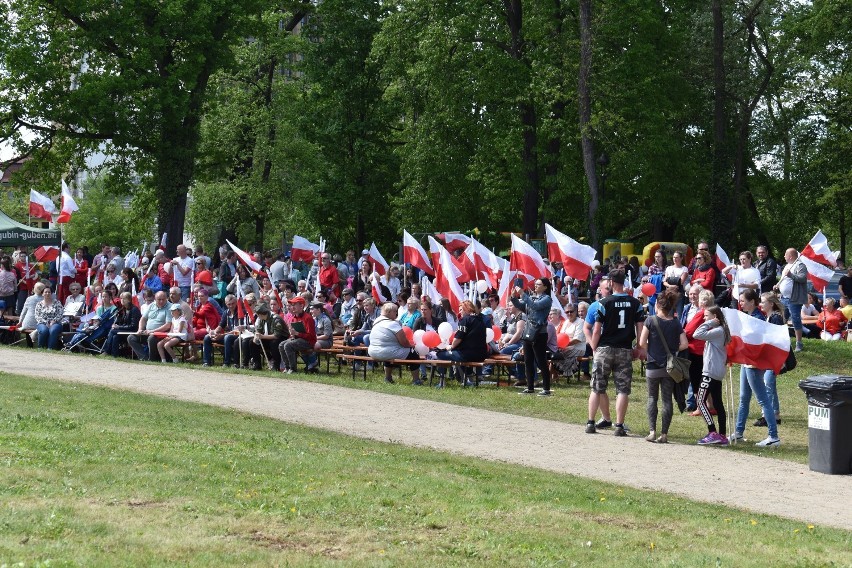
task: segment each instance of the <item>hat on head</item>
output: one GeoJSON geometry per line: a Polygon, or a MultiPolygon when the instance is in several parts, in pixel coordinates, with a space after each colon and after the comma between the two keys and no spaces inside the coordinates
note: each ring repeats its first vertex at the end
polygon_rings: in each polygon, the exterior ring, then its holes
{"type": "Polygon", "coordinates": [[[342,295],[354,295],[354,293],[352,289],[350,288],[344,288],[342,292],[342,295]]]}
{"type": "Polygon", "coordinates": [[[488,307],[482,310],[482,314],[485,315],[492,315],[493,313],[493,312],[492,308],[488,307]]]}
{"type": "Polygon", "coordinates": [[[290,304],[300,304],[305,305],[306,303],[305,299],[301,296],[297,296],[287,301],[290,304]]]}
{"type": "Polygon", "coordinates": [[[160,249],[157,249],[154,254],[156,255],[154,256],[164,256],[165,254],[164,250],[160,249]]]}
{"type": "Polygon", "coordinates": [[[170,311],[176,311],[174,310],[182,311],[182,308],[180,304],[176,303],[170,305],[170,311]]]}
{"type": "Polygon", "coordinates": [[[142,266],[143,265],[146,265],[150,263],[150,261],[148,257],[143,257],[141,261],[142,266]]]}
{"type": "Polygon", "coordinates": [[[364,255],[369,255],[369,252],[371,252],[367,249],[363,249],[361,254],[364,255]]]}
{"type": "Polygon", "coordinates": [[[254,310],[256,314],[261,315],[267,315],[271,313],[270,309],[269,308],[265,303],[261,303],[254,310]]]}
{"type": "Polygon", "coordinates": [[[320,309],[324,308],[324,304],[321,302],[314,302],[309,306],[312,308],[320,308],[320,309]]]}

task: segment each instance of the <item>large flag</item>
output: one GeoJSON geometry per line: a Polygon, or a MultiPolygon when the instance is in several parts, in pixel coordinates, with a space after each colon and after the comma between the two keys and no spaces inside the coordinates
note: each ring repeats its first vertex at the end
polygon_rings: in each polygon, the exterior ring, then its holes
{"type": "Polygon", "coordinates": [[[300,236],[296,235],[294,238],[291,253],[291,259],[294,261],[301,261],[310,263],[318,252],[320,252],[320,246],[315,244],[300,236]]]}
{"type": "Polygon", "coordinates": [[[61,183],[62,189],[62,199],[61,212],[56,222],[59,223],[66,223],[70,221],[72,213],[78,211],[79,209],[67,185],[63,179],[61,183]]]}
{"type": "Polygon", "coordinates": [[[374,271],[383,276],[388,272],[389,265],[379,251],[374,242],[371,245],[367,258],[369,262],[373,265],[374,271]]]}
{"type": "Polygon", "coordinates": [[[37,262],[50,262],[56,260],[60,255],[60,248],[56,246],[43,245],[36,248],[33,254],[37,262]]]}
{"type": "Polygon", "coordinates": [[[505,308],[509,308],[510,299],[514,286],[514,271],[507,269],[502,272],[498,289],[499,305],[505,308]]]}
{"type": "Polygon", "coordinates": [[[807,277],[812,283],[816,291],[823,293],[831,280],[834,274],[833,270],[801,254],[800,259],[807,268],[808,272],[807,277]]]}
{"type": "Polygon", "coordinates": [[[551,276],[551,271],[544,262],[540,254],[529,244],[512,233],[511,239],[512,245],[510,259],[510,266],[511,270],[516,271],[526,279],[528,283],[540,278],[549,279],[551,276]]]}
{"type": "Polygon", "coordinates": [[[551,262],[557,261],[562,263],[565,274],[574,278],[587,279],[592,268],[593,262],[597,253],[593,247],[579,243],[570,237],[558,231],[548,224],[545,224],[548,254],[551,262]]]}
{"type": "Polygon", "coordinates": [[[375,301],[377,306],[380,306],[385,303],[391,301],[391,297],[386,297],[382,290],[382,286],[378,273],[375,271],[371,273],[371,277],[373,281],[371,288],[371,294],[375,301]]]}
{"type": "Polygon", "coordinates": [[[251,271],[258,273],[263,273],[263,267],[252,258],[249,254],[238,247],[228,240],[226,238],[226,242],[235,253],[244,265],[251,271]]]}
{"type": "Polygon", "coordinates": [[[434,284],[439,293],[445,298],[449,300],[453,312],[457,314],[461,302],[465,300],[465,295],[457,279],[456,271],[458,270],[452,259],[452,255],[442,246],[430,236],[429,238],[430,250],[438,250],[438,258],[435,264],[435,279],[434,284]]]}
{"type": "Polygon", "coordinates": [[[776,374],[780,371],[786,360],[790,349],[790,342],[788,326],[769,323],[734,309],[722,308],[725,315],[732,339],[727,348],[728,362],[753,365],[759,369],[772,369],[776,374]]]}
{"type": "Polygon", "coordinates": [[[470,244],[471,238],[461,233],[440,233],[436,236],[445,243],[445,248],[451,252],[464,249],[470,244]]]}
{"type": "Polygon", "coordinates": [[[423,296],[428,296],[431,300],[433,304],[439,304],[443,297],[437,290],[430,280],[424,275],[421,279],[421,288],[423,296]]]}
{"type": "Polygon", "coordinates": [[[501,265],[498,257],[475,239],[471,239],[471,242],[464,253],[474,266],[476,280],[483,279],[488,280],[490,288],[497,288],[499,284],[499,275],[501,271],[501,265]]]}
{"type": "Polygon", "coordinates": [[[802,250],[801,255],[818,263],[834,267],[838,266],[836,256],[830,249],[826,238],[819,229],[806,247],[802,250]]]}
{"type": "Polygon", "coordinates": [[[403,239],[403,258],[404,262],[420,269],[430,275],[434,275],[434,271],[428,256],[423,248],[416,239],[404,230],[403,239]]]}
{"type": "Polygon", "coordinates": [[[52,214],[56,213],[56,208],[54,203],[47,197],[32,189],[30,193],[29,212],[29,216],[39,218],[49,222],[52,221],[52,214]]]}
{"type": "MultiPolygon", "coordinates": [[[[428,240],[430,248],[430,252],[432,264],[435,268],[437,274],[438,266],[441,260],[441,251],[447,250],[439,242],[429,235],[428,240]]],[[[462,269],[454,259],[450,253],[449,257],[453,268],[452,273],[454,278],[457,280],[462,277],[463,273],[462,269]]]]}
{"type": "MultiPolygon", "coordinates": [[[[721,246],[717,242],[716,249],[716,265],[720,273],[726,267],[732,264],[730,260],[728,255],[721,246]]],[[[729,273],[726,278],[730,281],[734,280],[733,279],[733,275],[729,273]]]]}

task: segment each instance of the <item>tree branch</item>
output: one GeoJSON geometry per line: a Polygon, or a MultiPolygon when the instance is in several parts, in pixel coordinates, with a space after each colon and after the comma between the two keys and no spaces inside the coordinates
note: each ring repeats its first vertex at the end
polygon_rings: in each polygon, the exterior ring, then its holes
{"type": "Polygon", "coordinates": [[[73,23],[80,29],[88,34],[92,37],[96,37],[108,52],[124,60],[129,60],[132,58],[120,48],[111,37],[97,37],[94,31],[94,26],[78,14],[73,13],[69,10],[54,0],[45,0],[45,4],[52,7],[65,18],[73,23]]]}

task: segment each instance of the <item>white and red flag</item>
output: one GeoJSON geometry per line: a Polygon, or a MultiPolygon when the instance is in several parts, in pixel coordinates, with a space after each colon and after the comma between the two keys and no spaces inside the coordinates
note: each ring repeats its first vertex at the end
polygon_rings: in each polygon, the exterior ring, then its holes
{"type": "Polygon", "coordinates": [[[431,299],[433,304],[439,304],[443,297],[437,290],[430,280],[424,275],[421,279],[421,287],[423,296],[427,296],[431,299]]]}
{"type": "Polygon", "coordinates": [[[812,260],[812,259],[801,254],[800,259],[807,268],[808,272],[807,277],[813,285],[816,291],[821,293],[825,291],[835,272],[832,269],[812,260]]]}
{"type": "Polygon", "coordinates": [[[837,263],[836,254],[831,251],[826,238],[819,229],[806,247],[802,250],[801,255],[818,263],[829,266],[836,267],[837,263]]]}
{"type": "Polygon", "coordinates": [[[78,211],[79,209],[67,185],[63,179],[61,183],[62,189],[62,200],[61,211],[56,222],[59,223],[66,223],[70,221],[72,213],[78,211]]]}
{"type": "Polygon", "coordinates": [[[510,299],[514,286],[514,272],[508,268],[502,272],[498,289],[499,305],[505,308],[509,308],[510,299]]]}
{"type": "MultiPolygon", "coordinates": [[[[730,260],[728,255],[721,246],[717,242],[716,249],[716,265],[720,273],[726,267],[732,264],[730,260]]],[[[731,281],[733,280],[733,276],[730,272],[727,276],[727,280],[731,281]]]]}
{"type": "Polygon", "coordinates": [[[477,270],[473,263],[463,250],[458,256],[457,256],[451,252],[449,256],[461,273],[457,279],[459,283],[474,282],[478,281],[477,270]]]}
{"type": "Polygon", "coordinates": [[[314,259],[316,254],[320,252],[320,246],[311,242],[300,236],[296,235],[294,238],[291,253],[291,259],[294,261],[300,261],[310,263],[314,259]]]}
{"type": "Polygon", "coordinates": [[[461,233],[438,233],[438,238],[444,242],[445,248],[451,252],[467,248],[471,241],[471,238],[461,233]]]}
{"type": "Polygon", "coordinates": [[[167,246],[167,232],[164,232],[161,238],[160,243],[158,247],[161,250],[165,251],[167,246]]]}
{"type": "Polygon", "coordinates": [[[565,274],[574,278],[586,280],[592,268],[593,262],[597,253],[593,247],[585,245],[558,231],[548,224],[545,224],[548,256],[552,262],[556,261],[562,263],[565,274]]]}
{"type": "Polygon", "coordinates": [[[373,279],[373,283],[371,287],[371,294],[375,301],[377,306],[380,306],[385,303],[391,301],[391,298],[386,296],[383,292],[381,283],[380,278],[377,272],[373,271],[371,274],[371,278],[373,279]]]}
{"type": "Polygon", "coordinates": [[[60,255],[60,248],[57,246],[47,246],[43,245],[34,250],[33,255],[38,262],[50,262],[56,260],[60,255]]]}
{"type": "Polygon", "coordinates": [[[471,239],[471,243],[466,249],[465,254],[474,266],[476,275],[475,279],[478,280],[483,277],[489,282],[489,286],[496,289],[499,284],[499,276],[501,269],[500,259],[483,245],[475,239],[471,239]]]}
{"type": "MultiPolygon", "coordinates": [[[[432,264],[435,268],[436,274],[437,277],[438,266],[441,260],[441,251],[447,250],[439,242],[429,235],[428,240],[430,248],[430,253],[432,264]]],[[[455,261],[451,254],[449,256],[453,268],[452,273],[454,278],[457,280],[462,277],[463,273],[462,269],[455,261]]]]}
{"type": "Polygon", "coordinates": [[[458,269],[456,265],[453,261],[452,256],[448,251],[430,236],[429,241],[431,251],[437,251],[437,259],[435,262],[435,277],[434,284],[439,293],[450,302],[453,312],[457,314],[461,302],[465,300],[465,295],[458,281],[457,273],[458,269]]]}
{"type": "Polygon", "coordinates": [[[52,221],[52,215],[56,213],[56,208],[54,203],[47,197],[34,190],[30,190],[29,212],[29,216],[42,219],[49,222],[52,221]]]}
{"type": "Polygon", "coordinates": [[[529,244],[512,233],[511,240],[512,244],[510,258],[510,268],[526,279],[528,283],[540,278],[549,279],[551,276],[551,271],[544,262],[540,254],[529,244]]]}
{"type": "Polygon", "coordinates": [[[748,315],[738,310],[722,307],[732,338],[727,347],[728,362],[752,365],[759,369],[772,369],[776,374],[780,371],[786,360],[790,349],[790,341],[788,327],[784,325],[776,325],[748,315]]]}
{"type": "Polygon", "coordinates": [[[404,230],[403,235],[403,258],[404,262],[420,269],[430,275],[434,275],[434,271],[428,255],[418,241],[411,236],[408,232],[404,230]]]}
{"type": "Polygon", "coordinates": [[[374,242],[371,245],[367,258],[373,267],[374,271],[382,276],[388,273],[389,265],[379,251],[374,242]]]}
{"type": "Polygon", "coordinates": [[[244,251],[226,239],[226,242],[237,255],[241,262],[251,271],[262,274],[263,272],[263,267],[257,262],[245,251],[244,251]]]}

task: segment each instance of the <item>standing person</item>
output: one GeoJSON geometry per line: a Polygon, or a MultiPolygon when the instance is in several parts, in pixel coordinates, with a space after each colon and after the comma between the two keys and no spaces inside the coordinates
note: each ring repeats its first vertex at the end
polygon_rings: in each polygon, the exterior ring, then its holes
{"type": "Polygon", "coordinates": [[[700,286],[713,293],[717,275],[716,268],[712,261],[710,253],[705,249],[699,249],[694,260],[695,267],[692,273],[691,286],[700,286]]]}
{"type": "MultiPolygon", "coordinates": [[[[735,433],[729,437],[729,441],[733,443],[744,440],[744,434],[752,393],[753,393],[763,411],[768,427],[768,437],[755,445],[759,447],[774,447],[782,444],[778,434],[776,421],[763,380],[765,370],[744,363],[741,367],[740,380],[740,396],[735,433]]],[[[740,296],[740,304],[742,311],[758,319],[765,320],[765,317],[758,307],[759,297],[754,289],[745,289],[740,296]]]]}
{"type": "Polygon", "coordinates": [[[799,258],[799,252],[794,248],[788,248],[785,252],[785,264],[778,282],[775,286],[775,290],[780,292],[782,304],[788,309],[793,326],[796,339],[795,352],[799,352],[803,349],[802,338],[802,328],[801,311],[802,307],[807,301],[807,267],[799,258]]]}
{"type": "MultiPolygon", "coordinates": [[[[591,344],[594,355],[592,386],[588,407],[589,412],[586,428],[587,433],[596,433],[594,418],[600,403],[600,395],[607,392],[608,376],[612,374],[617,394],[614,436],[627,436],[624,424],[632,382],[633,343],[641,331],[641,325],[645,317],[642,305],[635,297],[627,295],[624,291],[625,274],[623,270],[612,270],[609,275],[614,294],[601,300],[594,327],[591,344]]],[[[643,355],[643,350],[639,349],[635,352],[637,356],[643,355]]]]}
{"type": "Polygon", "coordinates": [[[720,308],[715,306],[709,306],[703,310],[703,323],[696,329],[694,337],[704,342],[702,378],[697,395],[698,407],[708,427],[708,435],[698,441],[698,445],[728,445],[729,441],[727,437],[726,422],[727,418],[722,391],[722,382],[724,378],[727,360],[726,346],[731,340],[731,335],[724,314],[720,308]],[[713,398],[719,422],[719,430],[717,430],[707,403],[709,395],[713,398]]]}
{"type": "Polygon", "coordinates": [[[838,291],[841,297],[844,297],[848,299],[852,299],[852,266],[847,267],[847,274],[843,276],[839,279],[838,286],[838,291]]]}
{"type": "Polygon", "coordinates": [[[176,249],[178,257],[172,260],[175,279],[174,283],[180,290],[180,299],[185,301],[189,299],[191,294],[191,287],[193,282],[194,260],[188,253],[187,247],[183,244],[179,244],[176,249]]]}
{"type": "MultiPolygon", "coordinates": [[[[321,254],[321,266],[318,272],[320,289],[326,292],[330,292],[339,297],[341,288],[339,272],[337,268],[332,262],[331,256],[327,251],[321,254]]],[[[314,291],[318,292],[319,290],[314,291]]]]}
{"type": "Polygon", "coordinates": [[[759,245],[756,250],[758,261],[755,266],[759,273],[760,277],[760,293],[771,292],[777,281],[778,266],[776,260],[769,255],[768,247],[765,245],[759,245]]]}
{"type": "Polygon", "coordinates": [[[57,260],[58,268],[57,293],[56,296],[61,304],[67,296],[71,284],[75,279],[76,275],[76,271],[73,258],[70,255],[70,245],[65,241],[62,245],[60,256],[57,260]]]}
{"type": "MultiPolygon", "coordinates": [[[[601,300],[613,294],[608,273],[600,279],[597,289],[597,299],[588,307],[584,318],[583,331],[586,338],[586,355],[591,361],[593,354],[591,344],[594,327],[601,300]]],[[[612,421],[609,397],[605,391],[598,396],[599,407],[602,417],[595,425],[596,429],[602,429],[611,428],[613,424],[612,421]]],[[[583,379],[588,381],[591,388],[593,385],[592,378],[588,371],[589,362],[586,362],[586,372],[583,379]]]]}
{"type": "Polygon", "coordinates": [[[548,327],[548,317],[552,303],[551,292],[551,280],[540,278],[534,282],[534,295],[531,296],[519,286],[515,287],[511,301],[516,308],[526,314],[526,320],[523,338],[523,350],[527,387],[518,394],[535,394],[535,369],[537,365],[542,377],[542,384],[543,388],[539,396],[551,396],[551,377],[547,357],[548,327]]]}
{"type": "Polygon", "coordinates": [[[679,251],[675,251],[672,256],[673,264],[665,268],[663,284],[664,289],[671,289],[677,292],[678,296],[672,315],[678,315],[682,312],[685,301],[684,295],[686,282],[688,275],[688,269],[683,263],[683,253],[679,251]]]}
{"type": "Polygon", "coordinates": [[[82,288],[88,284],[87,279],[89,268],[89,264],[85,256],[83,248],[78,248],[75,253],[74,262],[76,273],[75,280],[80,286],[82,288]]]}
{"type": "Polygon", "coordinates": [[[17,295],[17,301],[15,309],[16,314],[21,315],[25,303],[28,297],[33,293],[35,284],[39,281],[39,275],[37,274],[36,265],[30,263],[28,254],[23,246],[18,253],[18,259],[14,266],[20,276],[17,295]]]}
{"type": "Polygon", "coordinates": [[[668,442],[668,432],[673,414],[673,405],[672,401],[675,383],[666,370],[668,353],[674,354],[688,348],[688,341],[679,320],[674,317],[674,308],[680,294],[674,288],[667,288],[658,297],[655,315],[646,319],[642,328],[638,343],[639,347],[647,351],[646,377],[648,390],[647,411],[649,427],[649,433],[645,440],[662,444],[668,442]],[[656,437],[656,426],[660,393],[662,393],[663,410],[660,436],[656,437]]]}
{"type": "Polygon", "coordinates": [[[4,301],[7,306],[14,308],[10,311],[13,311],[16,304],[16,294],[18,286],[18,279],[9,256],[3,256],[0,260],[0,301],[4,301]]]}
{"type": "MultiPolygon", "coordinates": [[[[776,325],[786,325],[784,314],[784,307],[777,295],[772,292],[767,292],[760,295],[760,308],[765,315],[767,322],[776,325]]],[[[775,373],[771,368],[764,371],[763,378],[770,404],[773,408],[777,424],[781,423],[780,414],[780,403],[778,395],[776,382],[777,378],[775,373]]],[[[762,427],[767,427],[766,417],[762,416],[752,425],[762,427]]]]}

